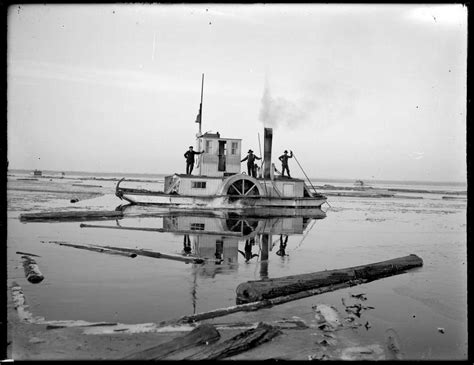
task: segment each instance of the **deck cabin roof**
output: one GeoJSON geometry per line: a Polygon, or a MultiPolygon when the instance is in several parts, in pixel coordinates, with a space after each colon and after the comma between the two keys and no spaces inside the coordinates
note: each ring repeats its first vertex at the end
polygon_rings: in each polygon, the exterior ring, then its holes
{"type": "Polygon", "coordinates": [[[231,140],[237,140],[241,141],[242,139],[237,138],[233,138],[221,137],[219,132],[213,133],[212,133],[207,132],[200,136],[200,138],[213,139],[231,140]]]}
{"type": "MultiPolygon", "coordinates": [[[[210,179],[219,179],[221,180],[227,178],[228,176],[214,176],[198,175],[194,175],[180,174],[176,173],[172,175],[169,176],[177,176],[181,178],[186,178],[199,179],[203,178],[210,179]]],[[[283,177],[276,175],[275,176],[273,181],[279,181],[296,182],[300,182],[304,181],[303,179],[293,178],[283,177]]],[[[262,181],[267,180],[269,179],[257,178],[257,180],[262,181]]],[[[231,175],[229,176],[234,176],[235,175],[231,175]]]]}

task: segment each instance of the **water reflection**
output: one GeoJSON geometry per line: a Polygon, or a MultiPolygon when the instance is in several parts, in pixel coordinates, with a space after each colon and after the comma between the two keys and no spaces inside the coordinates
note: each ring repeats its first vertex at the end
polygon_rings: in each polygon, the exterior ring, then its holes
{"type": "Polygon", "coordinates": [[[252,252],[252,250],[255,245],[255,237],[253,237],[251,238],[246,240],[245,243],[244,251],[238,250],[239,253],[245,258],[245,262],[248,263],[252,258],[260,256],[257,254],[252,252]]]}
{"type": "Polygon", "coordinates": [[[303,214],[297,214],[293,211],[287,211],[279,210],[280,215],[264,215],[260,212],[212,211],[203,211],[167,210],[157,209],[153,211],[136,206],[123,207],[124,215],[120,228],[171,233],[182,236],[183,246],[179,253],[184,256],[195,257],[206,259],[203,264],[196,264],[196,275],[205,278],[211,278],[218,274],[227,274],[238,270],[239,264],[250,265],[259,265],[259,274],[261,279],[268,279],[268,268],[270,255],[278,256],[282,261],[289,256],[288,246],[289,236],[300,236],[294,248],[298,247],[312,228],[315,222],[326,217],[325,212],[320,209],[305,210],[303,214]],[[143,227],[127,227],[124,223],[129,218],[134,218],[134,224],[140,223],[143,227]]]}
{"type": "Polygon", "coordinates": [[[284,256],[288,256],[286,253],[286,248],[288,240],[288,235],[280,235],[280,243],[279,250],[275,253],[278,255],[283,257],[284,256]]]}

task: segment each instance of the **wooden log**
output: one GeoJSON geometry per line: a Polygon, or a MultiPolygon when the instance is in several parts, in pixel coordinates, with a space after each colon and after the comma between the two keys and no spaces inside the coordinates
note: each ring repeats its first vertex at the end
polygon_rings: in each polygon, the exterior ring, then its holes
{"type": "Polygon", "coordinates": [[[46,322],[48,323],[46,327],[47,330],[58,329],[76,327],[94,327],[111,326],[115,326],[118,324],[114,322],[91,322],[77,321],[71,320],[73,321],[50,321],[46,322]]]}
{"type": "Polygon", "coordinates": [[[125,252],[132,253],[138,255],[156,258],[160,258],[173,260],[180,261],[188,263],[203,263],[205,260],[202,258],[186,256],[176,255],[139,249],[126,248],[114,246],[101,246],[95,245],[93,246],[125,252]]]}
{"type": "Polygon", "coordinates": [[[72,186],[88,187],[97,187],[102,188],[102,186],[100,185],[83,184],[72,184],[72,186]]]}
{"type": "Polygon", "coordinates": [[[417,256],[412,254],[407,256],[381,262],[342,269],[328,270],[313,273],[289,276],[265,280],[251,281],[246,282],[239,285],[236,290],[237,294],[237,304],[258,301],[296,293],[302,291],[341,283],[352,280],[362,279],[370,281],[389,276],[404,273],[406,270],[424,265],[422,259],[417,256]]]}
{"type": "Polygon", "coordinates": [[[217,331],[215,327],[209,324],[202,324],[183,336],[171,340],[165,343],[146,349],[147,350],[132,353],[123,358],[125,360],[157,360],[162,359],[169,355],[178,351],[182,351],[192,347],[214,342],[220,339],[220,333],[217,331]]]}
{"type": "Polygon", "coordinates": [[[124,252],[116,250],[104,248],[88,246],[84,245],[76,244],[72,244],[64,242],[58,241],[49,241],[50,243],[54,243],[63,246],[92,251],[102,253],[116,255],[124,256],[134,258],[138,255],[132,252],[124,252]]]}
{"type": "Polygon", "coordinates": [[[228,340],[205,347],[198,352],[185,358],[184,360],[217,360],[227,358],[253,348],[271,340],[282,332],[277,328],[262,322],[257,327],[257,328],[244,331],[229,339],[228,340]]]}
{"type": "Polygon", "coordinates": [[[21,256],[23,260],[23,264],[25,275],[28,281],[32,283],[38,283],[42,281],[43,281],[44,277],[42,273],[41,273],[37,264],[35,260],[28,256],[21,256]]]}
{"type": "Polygon", "coordinates": [[[223,316],[234,313],[244,311],[255,311],[264,308],[268,308],[272,306],[277,305],[307,297],[317,295],[328,292],[342,289],[365,283],[365,280],[359,279],[361,280],[353,280],[342,283],[299,292],[294,294],[279,297],[255,302],[246,303],[224,308],[219,308],[211,311],[199,313],[191,315],[182,316],[182,317],[161,322],[159,326],[173,325],[183,323],[190,323],[223,316]]]}
{"type": "Polygon", "coordinates": [[[87,211],[73,211],[30,213],[20,214],[20,220],[23,221],[41,222],[44,221],[75,221],[94,220],[115,219],[123,217],[123,211],[87,211]]]}
{"type": "Polygon", "coordinates": [[[34,254],[24,252],[18,251],[17,250],[16,254],[26,255],[28,256],[41,257],[41,256],[34,254]]]}

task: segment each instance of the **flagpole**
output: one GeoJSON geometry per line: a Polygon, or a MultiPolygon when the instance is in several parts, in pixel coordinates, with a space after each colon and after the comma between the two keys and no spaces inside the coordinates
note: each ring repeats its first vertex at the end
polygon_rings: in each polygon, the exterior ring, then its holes
{"type": "Polygon", "coordinates": [[[200,111],[199,128],[199,133],[201,136],[201,132],[202,116],[202,112],[203,96],[203,92],[204,78],[204,74],[202,74],[202,81],[201,94],[200,111]]]}
{"type": "MultiPolygon", "coordinates": [[[[202,114],[203,94],[204,76],[204,72],[202,75],[201,96],[201,98],[199,112],[197,119],[198,124],[199,122],[198,133],[198,147],[197,145],[198,152],[201,152],[202,148],[201,144],[202,140],[201,138],[202,132],[202,114]]],[[[199,175],[201,175],[201,169],[202,171],[201,165],[201,161],[202,157],[200,154],[197,160],[197,167],[199,167],[199,175]]]]}

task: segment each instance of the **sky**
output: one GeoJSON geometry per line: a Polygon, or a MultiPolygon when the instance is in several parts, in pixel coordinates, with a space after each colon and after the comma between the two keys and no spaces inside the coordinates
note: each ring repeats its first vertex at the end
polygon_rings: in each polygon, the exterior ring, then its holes
{"type": "Polygon", "coordinates": [[[279,167],[277,158],[285,149],[293,151],[296,159],[290,160],[290,170],[295,177],[327,178],[440,181],[466,181],[466,125],[467,9],[460,4],[271,4],[166,4],[36,4],[9,6],[7,21],[7,145],[9,169],[20,169],[166,174],[185,173],[184,151],[195,143],[198,126],[195,122],[201,96],[201,78],[204,73],[202,131],[219,132],[222,137],[242,139],[242,159],[251,148],[260,157],[265,126],[273,129],[273,162],[279,167]]]}

